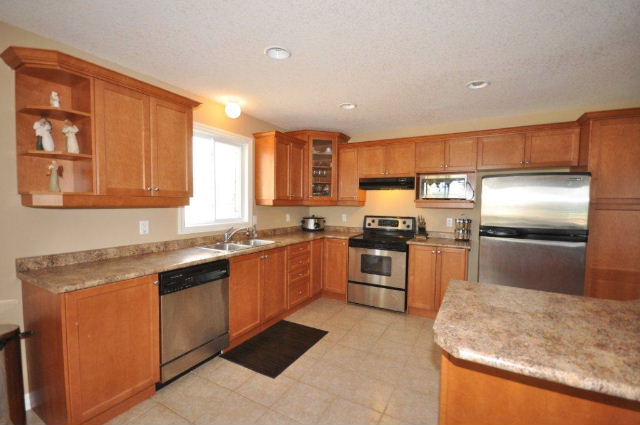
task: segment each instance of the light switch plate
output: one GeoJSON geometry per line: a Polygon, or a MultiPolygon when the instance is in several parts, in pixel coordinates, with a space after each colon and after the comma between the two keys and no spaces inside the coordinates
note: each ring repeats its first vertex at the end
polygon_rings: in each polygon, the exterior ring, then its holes
{"type": "Polygon", "coordinates": [[[149,221],[147,220],[143,220],[139,221],[139,234],[141,235],[145,235],[149,234],[149,221]]]}
{"type": "Polygon", "coordinates": [[[341,217],[342,222],[345,223],[347,222],[347,214],[342,214],[341,217]]]}
{"type": "Polygon", "coordinates": [[[446,220],[446,227],[453,227],[453,218],[449,217],[446,220]]]}
{"type": "Polygon", "coordinates": [[[285,220],[286,222],[290,222],[291,221],[291,217],[289,213],[286,213],[285,216],[285,220]]]}

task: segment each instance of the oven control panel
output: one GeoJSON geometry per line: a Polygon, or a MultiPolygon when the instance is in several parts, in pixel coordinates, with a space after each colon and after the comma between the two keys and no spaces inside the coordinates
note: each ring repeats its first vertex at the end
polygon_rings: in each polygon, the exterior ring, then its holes
{"type": "Polygon", "coordinates": [[[401,217],[379,216],[365,216],[364,221],[364,229],[367,230],[377,229],[394,231],[415,231],[416,225],[416,221],[414,217],[401,217]]]}

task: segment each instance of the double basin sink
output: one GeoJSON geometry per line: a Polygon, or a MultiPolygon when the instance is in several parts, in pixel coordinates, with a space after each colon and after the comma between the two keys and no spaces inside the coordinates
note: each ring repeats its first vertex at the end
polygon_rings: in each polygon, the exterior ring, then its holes
{"type": "Polygon", "coordinates": [[[221,242],[211,245],[203,246],[199,248],[228,253],[257,247],[261,246],[268,245],[275,243],[275,241],[258,239],[252,239],[235,242],[221,242]]]}

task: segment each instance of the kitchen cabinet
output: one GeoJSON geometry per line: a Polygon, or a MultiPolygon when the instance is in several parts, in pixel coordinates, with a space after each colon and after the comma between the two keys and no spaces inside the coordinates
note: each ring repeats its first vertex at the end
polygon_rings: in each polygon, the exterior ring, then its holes
{"type": "Polygon", "coordinates": [[[291,136],[306,141],[305,151],[304,182],[304,205],[335,205],[338,198],[338,183],[339,173],[338,169],[339,147],[348,141],[349,137],[341,133],[313,130],[302,130],[285,133],[291,136]]]}
{"type": "Polygon", "coordinates": [[[530,129],[520,133],[491,135],[478,137],[478,169],[508,169],[567,166],[574,166],[578,164],[579,146],[579,128],[572,124],[560,127],[540,128],[530,129]]]}
{"type": "Polygon", "coordinates": [[[255,143],[255,197],[257,205],[302,205],[304,198],[305,141],[277,131],[254,133],[255,143]]]}
{"type": "Polygon", "coordinates": [[[311,242],[301,242],[287,247],[288,281],[289,294],[288,303],[288,308],[290,309],[307,300],[311,295],[311,242]]]}
{"type": "Polygon", "coordinates": [[[328,238],[324,240],[324,256],[323,295],[335,298],[346,300],[347,285],[348,279],[348,241],[343,239],[332,239],[328,238]]]}
{"type": "Polygon", "coordinates": [[[338,166],[338,205],[351,205],[360,206],[364,205],[366,198],[366,191],[359,189],[358,160],[358,149],[352,145],[343,145],[339,147],[338,166]]]}
{"type": "Polygon", "coordinates": [[[468,250],[460,248],[452,248],[436,246],[418,245],[410,245],[409,257],[408,290],[407,299],[408,313],[434,317],[440,307],[447,288],[451,280],[467,280],[468,250]]]}
{"type": "Polygon", "coordinates": [[[310,288],[311,296],[314,296],[318,294],[322,291],[323,283],[322,281],[323,277],[323,251],[324,243],[322,239],[317,239],[310,242],[311,246],[311,283],[310,288]]]}
{"type": "Polygon", "coordinates": [[[591,184],[591,199],[589,215],[589,240],[587,244],[586,273],[585,278],[585,295],[601,298],[627,300],[640,298],[640,265],[637,254],[640,248],[640,196],[640,108],[622,110],[588,113],[579,119],[581,126],[581,157],[592,177],[591,184]]]}
{"type": "Polygon", "coordinates": [[[286,305],[286,272],[285,263],[286,259],[284,248],[280,248],[231,258],[230,263],[229,308],[230,313],[229,332],[231,340],[243,335],[269,320],[284,312],[286,305]]]}
{"type": "Polygon", "coordinates": [[[56,51],[9,46],[2,54],[4,61],[16,71],[16,119],[18,163],[18,189],[24,206],[70,208],[183,206],[188,204],[192,191],[191,147],[192,129],[192,109],[199,103],[116,72],[56,51]],[[52,152],[37,149],[33,135],[33,123],[44,115],[51,124],[56,150],[52,152]],[[59,136],[67,118],[80,129],[77,135],[80,153],[66,153],[64,140],[59,136]],[[49,179],[46,175],[47,167],[55,160],[60,167],[60,192],[49,192],[49,179]],[[49,106],[49,96],[52,91],[58,92],[62,101],[59,108],[49,106]]]}
{"type": "Polygon", "coordinates": [[[416,163],[415,167],[417,173],[426,173],[468,171],[473,171],[476,169],[477,147],[477,140],[473,137],[463,137],[443,140],[433,140],[417,142],[415,147],[416,153],[416,163]]]}
{"type": "Polygon", "coordinates": [[[39,396],[32,399],[33,409],[47,423],[81,424],[86,423],[103,423],[154,393],[156,382],[160,380],[159,309],[159,296],[157,274],[62,294],[52,293],[23,281],[23,299],[25,328],[34,332],[25,342],[30,392],[39,396]]]}
{"type": "Polygon", "coordinates": [[[407,142],[399,142],[382,145],[360,147],[358,151],[358,171],[359,177],[371,178],[374,177],[410,177],[414,176],[415,168],[415,146],[414,142],[409,141],[407,142]]]}

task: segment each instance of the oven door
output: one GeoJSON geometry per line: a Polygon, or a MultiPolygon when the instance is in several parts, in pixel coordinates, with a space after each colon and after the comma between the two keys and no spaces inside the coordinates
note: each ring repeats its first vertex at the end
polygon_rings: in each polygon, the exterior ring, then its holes
{"type": "Polygon", "coordinates": [[[384,250],[354,247],[349,247],[349,281],[366,283],[402,289],[406,289],[406,252],[384,250]]]}

